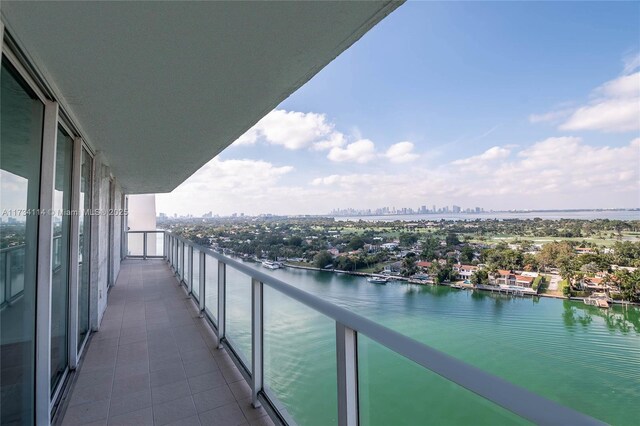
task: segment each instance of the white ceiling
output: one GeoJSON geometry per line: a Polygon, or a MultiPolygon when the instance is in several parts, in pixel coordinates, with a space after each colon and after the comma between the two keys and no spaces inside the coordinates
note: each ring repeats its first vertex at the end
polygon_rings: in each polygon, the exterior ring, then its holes
{"type": "Polygon", "coordinates": [[[2,13],[6,28],[56,90],[90,144],[104,154],[114,174],[128,193],[150,193],[171,191],[313,76],[401,3],[384,1],[354,2],[50,2],[2,1],[2,13]]]}

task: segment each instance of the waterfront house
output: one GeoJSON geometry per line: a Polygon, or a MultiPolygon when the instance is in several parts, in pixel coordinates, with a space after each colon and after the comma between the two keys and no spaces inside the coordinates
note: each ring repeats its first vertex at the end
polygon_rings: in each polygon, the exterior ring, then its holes
{"type": "Polygon", "coordinates": [[[330,248],[326,251],[329,252],[334,257],[339,255],[340,253],[340,252],[337,248],[333,247],[331,248],[330,248]]]}
{"type": "Polygon", "coordinates": [[[584,277],[578,284],[579,287],[585,290],[594,291],[604,291],[609,289],[611,286],[607,285],[604,279],[599,277],[584,277]]]}
{"type": "Polygon", "coordinates": [[[515,285],[515,276],[512,271],[499,269],[493,277],[490,273],[490,283],[497,285],[515,285]]]}
{"type": "Polygon", "coordinates": [[[390,264],[385,265],[383,269],[383,273],[386,274],[396,274],[400,272],[402,268],[402,262],[398,261],[399,262],[394,262],[390,264]]]}
{"type": "Polygon", "coordinates": [[[525,287],[529,288],[532,287],[534,281],[534,277],[516,274],[515,275],[515,284],[516,286],[525,287]]]}
{"type": "Polygon", "coordinates": [[[502,286],[514,286],[531,288],[538,274],[534,272],[525,271],[521,272],[510,270],[498,270],[495,276],[489,275],[490,284],[502,286]]]}
{"type": "Polygon", "coordinates": [[[475,271],[479,269],[479,267],[478,266],[470,265],[459,264],[453,266],[453,270],[457,273],[460,279],[464,280],[468,280],[475,271]]]}
{"type": "Polygon", "coordinates": [[[432,262],[424,261],[418,261],[416,264],[417,267],[422,269],[425,270],[426,270],[432,266],[432,262]]]}

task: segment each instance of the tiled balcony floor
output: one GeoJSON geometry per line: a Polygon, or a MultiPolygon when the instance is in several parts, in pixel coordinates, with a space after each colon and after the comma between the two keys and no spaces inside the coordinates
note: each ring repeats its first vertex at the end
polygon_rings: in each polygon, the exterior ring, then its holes
{"type": "Polygon", "coordinates": [[[198,314],[194,304],[188,298],[163,260],[124,260],[117,282],[109,294],[109,302],[99,331],[93,335],[70,396],[62,424],[67,425],[238,425],[273,425],[263,408],[255,409],[250,404],[250,388],[225,351],[216,349],[217,343],[215,336],[198,314]]]}

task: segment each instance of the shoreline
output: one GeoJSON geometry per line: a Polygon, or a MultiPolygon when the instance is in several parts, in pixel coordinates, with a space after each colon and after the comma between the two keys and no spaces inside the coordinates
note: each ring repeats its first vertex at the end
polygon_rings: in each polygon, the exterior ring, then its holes
{"type": "MultiPolygon", "coordinates": [[[[333,269],[325,269],[309,266],[295,265],[287,263],[282,264],[289,268],[344,274],[366,277],[381,277],[390,278],[396,281],[403,281],[410,284],[422,285],[441,286],[454,288],[462,290],[473,290],[502,293],[520,297],[543,297],[555,299],[578,301],[584,303],[584,297],[570,297],[541,293],[524,292],[515,290],[508,290],[497,288],[495,289],[474,287],[473,285],[452,283],[442,284],[430,283],[423,280],[413,280],[409,278],[400,276],[386,276],[388,275],[333,269]]],[[[638,303],[617,301],[613,300],[612,305],[629,306],[640,306],[638,303]]]]}

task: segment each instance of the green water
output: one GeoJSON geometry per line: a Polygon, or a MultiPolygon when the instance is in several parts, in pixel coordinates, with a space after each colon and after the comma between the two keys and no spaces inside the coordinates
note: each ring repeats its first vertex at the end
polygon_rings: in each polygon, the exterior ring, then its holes
{"type": "MultiPolygon", "coordinates": [[[[574,302],[550,299],[517,298],[445,288],[394,283],[383,285],[369,284],[364,278],[321,272],[288,269],[270,272],[276,277],[371,319],[514,383],[611,424],[622,425],[636,424],[640,418],[640,309],[615,307],[607,311],[574,302]]],[[[302,425],[336,425],[335,323],[327,318],[265,286],[264,302],[265,382],[295,420],[302,425]]],[[[359,355],[361,423],[365,425],[412,425],[507,424],[524,423],[521,419],[395,354],[363,336],[359,336],[359,355]]],[[[228,268],[228,283],[227,333],[244,354],[250,354],[250,278],[228,268]]]]}

